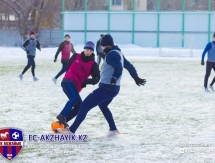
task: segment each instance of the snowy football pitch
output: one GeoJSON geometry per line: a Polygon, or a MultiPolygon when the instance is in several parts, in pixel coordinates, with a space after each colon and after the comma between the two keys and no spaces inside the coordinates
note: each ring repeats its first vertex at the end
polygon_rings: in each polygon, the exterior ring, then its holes
{"type": "MultiPolygon", "coordinates": [[[[123,75],[121,89],[119,94],[114,100],[110,106],[112,112],[117,126],[121,134],[119,136],[111,138],[104,136],[108,131],[108,125],[98,107],[91,110],[85,120],[77,131],[77,134],[87,134],[89,142],[80,144],[67,144],[47,143],[42,145],[38,144],[33,144],[36,146],[25,146],[19,155],[12,162],[36,162],[47,163],[68,162],[99,163],[112,162],[116,163],[120,162],[124,163],[155,162],[214,162],[215,154],[215,145],[214,140],[215,134],[214,121],[215,113],[214,101],[215,93],[205,93],[203,87],[203,80],[205,73],[205,66],[200,66],[200,58],[182,58],[134,57],[129,56],[127,57],[136,68],[140,77],[145,78],[148,83],[143,87],[138,87],[125,68],[123,75]]],[[[27,61],[24,53],[21,49],[13,48],[0,48],[0,63],[0,128],[7,127],[16,127],[22,129],[27,139],[27,134],[45,134],[50,133],[50,124],[65,105],[67,99],[60,86],[61,77],[55,85],[51,80],[61,68],[60,60],[56,63],[53,62],[54,56],[56,49],[42,49],[42,53],[38,52],[36,59],[36,75],[40,80],[37,82],[33,82],[30,70],[24,75],[23,81],[19,80],[18,76],[23,69],[27,61]]],[[[98,86],[88,86],[80,93],[83,99],[98,86]]],[[[210,82],[215,72],[211,72],[210,82]]],[[[2,156],[0,162],[6,162],[2,156]]],[[[24,143],[29,143],[26,139],[24,143]]]]}

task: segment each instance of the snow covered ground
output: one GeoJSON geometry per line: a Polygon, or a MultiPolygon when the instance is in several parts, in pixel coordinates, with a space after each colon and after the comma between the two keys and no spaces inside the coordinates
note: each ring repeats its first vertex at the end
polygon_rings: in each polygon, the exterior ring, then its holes
{"type": "MultiPolygon", "coordinates": [[[[89,142],[80,144],[70,144],[66,147],[62,144],[46,143],[47,146],[39,146],[42,144],[34,144],[35,148],[25,147],[13,162],[58,163],[56,162],[92,163],[96,162],[101,163],[122,163],[181,162],[215,162],[215,128],[214,124],[215,110],[214,101],[215,93],[205,93],[203,87],[203,81],[205,73],[205,66],[200,66],[200,59],[202,50],[194,50],[194,58],[178,58],[174,57],[170,58],[165,57],[159,58],[159,49],[147,48],[142,48],[132,45],[121,45],[124,54],[136,68],[140,77],[147,79],[147,84],[143,87],[138,87],[125,69],[120,92],[110,106],[112,112],[117,126],[121,134],[117,137],[111,138],[105,136],[108,130],[108,126],[98,107],[91,110],[85,120],[77,131],[77,134],[87,134],[89,142]]],[[[22,129],[27,139],[27,134],[45,134],[50,133],[50,124],[65,105],[67,99],[60,86],[61,78],[56,85],[51,80],[61,68],[60,56],[57,63],[52,62],[57,48],[50,48],[42,49],[42,52],[37,51],[36,64],[36,75],[40,80],[37,82],[33,82],[30,70],[24,75],[23,81],[20,81],[18,77],[27,62],[25,54],[22,49],[16,48],[0,47],[0,128],[7,127],[16,127],[22,129]]],[[[97,86],[88,86],[81,93],[83,99],[93,90],[98,87],[97,86]]],[[[79,53],[82,49],[83,45],[74,46],[79,53]]],[[[177,51],[185,56],[187,54],[182,50],[177,51]]],[[[7,162],[5,159],[0,157],[0,162],[7,162]]],[[[211,72],[210,82],[215,72],[211,72]]],[[[29,141],[25,140],[25,144],[30,145],[29,141]]],[[[170,52],[176,50],[166,49],[170,52]]]]}

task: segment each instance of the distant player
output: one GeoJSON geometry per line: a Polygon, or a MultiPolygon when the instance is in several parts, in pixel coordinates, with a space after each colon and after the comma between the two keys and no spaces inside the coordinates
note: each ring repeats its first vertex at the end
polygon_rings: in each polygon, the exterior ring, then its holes
{"type": "Polygon", "coordinates": [[[20,80],[24,79],[23,78],[24,73],[31,67],[31,69],[33,77],[33,81],[37,81],[39,80],[35,75],[35,63],[34,59],[36,55],[36,48],[40,50],[41,52],[40,45],[40,44],[38,40],[37,41],[35,37],[35,33],[36,32],[32,31],[30,33],[30,38],[24,41],[23,45],[21,46],[23,50],[25,50],[27,55],[28,61],[26,66],[23,71],[19,76],[20,80]]]}
{"type": "Polygon", "coordinates": [[[70,37],[67,33],[64,38],[65,39],[64,42],[63,42],[60,44],[55,56],[54,62],[58,61],[57,60],[57,58],[60,52],[62,53],[61,58],[62,68],[58,74],[52,79],[54,82],[56,84],[58,77],[62,75],[64,72],[65,74],[68,64],[68,62],[70,58],[70,53],[71,51],[74,55],[76,53],[74,49],[73,45],[70,41],[70,37]]]}
{"type": "MultiPolygon", "coordinates": [[[[215,72],[215,32],[213,35],[213,41],[208,43],[205,48],[202,54],[201,66],[202,65],[204,65],[204,58],[206,53],[208,53],[208,58],[206,64],[206,72],[204,82],[205,92],[210,92],[208,88],[208,79],[210,75],[212,67],[215,72]]],[[[214,92],[213,84],[215,83],[215,77],[214,77],[210,85],[209,86],[210,89],[214,92]]]]}
{"type": "Polygon", "coordinates": [[[107,121],[109,125],[109,135],[112,135],[119,134],[119,132],[116,127],[112,114],[108,106],[109,106],[112,101],[117,95],[119,93],[121,77],[122,77],[123,68],[126,68],[135,82],[138,86],[143,85],[147,82],[145,81],[147,80],[139,78],[135,68],[134,67],[130,62],[126,60],[118,46],[115,46],[114,43],[113,39],[111,35],[107,34],[108,35],[103,36],[101,40],[102,49],[106,54],[103,66],[102,65],[101,78],[99,85],[99,87],[87,96],[85,100],[83,101],[80,107],[80,111],[78,113],[74,122],[69,128],[61,129],[57,129],[58,132],[64,134],[68,134],[75,133],[77,129],[78,128],[85,118],[88,112],[89,111],[96,106],[100,106],[99,107],[107,121]]]}
{"type": "Polygon", "coordinates": [[[105,35],[101,34],[100,37],[100,38],[97,42],[96,46],[97,58],[97,59],[98,68],[101,62],[101,59],[104,59],[105,55],[102,49],[100,42],[101,38],[105,35]]]}
{"type": "Polygon", "coordinates": [[[61,112],[57,117],[60,123],[64,125],[65,127],[69,125],[66,123],[76,116],[79,111],[80,105],[82,101],[79,92],[81,92],[82,88],[86,87],[86,85],[90,84],[94,85],[98,83],[100,79],[100,72],[98,68],[97,64],[95,61],[95,56],[93,52],[95,46],[93,42],[90,41],[86,42],[86,43],[84,47],[84,51],[79,54],[75,53],[70,59],[68,64],[68,68],[66,72],[62,82],[61,83],[62,89],[69,99],[65,106],[61,112]],[[91,74],[92,78],[88,78],[91,74]]]}

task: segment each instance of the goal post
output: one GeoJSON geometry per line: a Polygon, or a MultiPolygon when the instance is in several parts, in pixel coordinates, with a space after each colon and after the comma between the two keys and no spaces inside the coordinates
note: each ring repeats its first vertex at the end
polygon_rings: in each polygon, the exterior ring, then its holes
{"type": "Polygon", "coordinates": [[[159,56],[162,57],[193,57],[193,41],[191,36],[160,36],[159,41],[160,41],[159,52],[159,56]]]}

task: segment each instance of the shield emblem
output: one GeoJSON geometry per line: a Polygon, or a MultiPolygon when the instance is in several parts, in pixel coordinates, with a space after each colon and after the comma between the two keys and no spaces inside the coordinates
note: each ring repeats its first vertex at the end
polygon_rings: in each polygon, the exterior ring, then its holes
{"type": "Polygon", "coordinates": [[[8,160],[11,160],[15,158],[20,152],[23,146],[23,133],[20,129],[12,128],[2,128],[4,129],[0,129],[0,152],[2,156],[8,160]]]}

